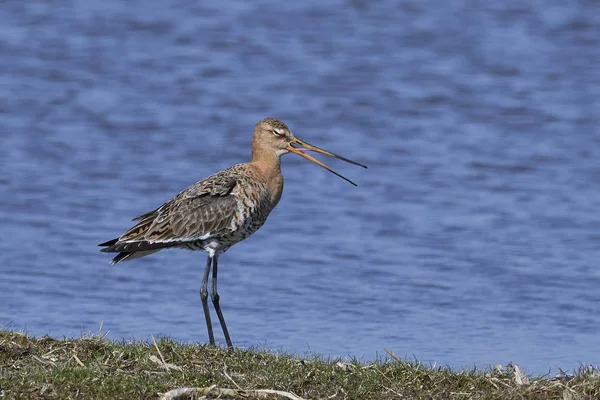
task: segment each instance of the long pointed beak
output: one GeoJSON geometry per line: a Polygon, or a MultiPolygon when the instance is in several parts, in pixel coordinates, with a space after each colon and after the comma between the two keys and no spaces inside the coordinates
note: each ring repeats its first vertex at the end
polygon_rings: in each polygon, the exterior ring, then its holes
{"type": "Polygon", "coordinates": [[[361,167],[367,168],[367,166],[335,154],[325,150],[312,145],[297,138],[295,138],[288,146],[289,151],[299,155],[304,158],[318,165],[350,183],[355,186],[357,186],[357,184],[345,177],[316,159],[305,152],[309,150],[330,156],[361,167]],[[297,148],[292,145],[298,145],[304,148],[297,148]]]}

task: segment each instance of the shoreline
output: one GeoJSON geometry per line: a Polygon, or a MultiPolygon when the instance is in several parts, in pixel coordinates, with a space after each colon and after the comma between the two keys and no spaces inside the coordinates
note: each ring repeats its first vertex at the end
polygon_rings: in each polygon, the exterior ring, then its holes
{"type": "Polygon", "coordinates": [[[192,343],[183,344],[168,338],[160,338],[150,343],[107,340],[105,335],[89,335],[78,338],[29,337],[26,333],[0,329],[0,398],[50,399],[74,398],[89,399],[142,398],[146,399],[239,398],[300,399],[576,399],[600,399],[600,371],[594,367],[582,368],[574,375],[532,377],[524,375],[517,366],[455,370],[446,367],[428,366],[413,360],[402,360],[389,351],[387,360],[365,363],[357,360],[325,359],[318,356],[304,358],[283,353],[254,349],[227,349],[192,343]]]}

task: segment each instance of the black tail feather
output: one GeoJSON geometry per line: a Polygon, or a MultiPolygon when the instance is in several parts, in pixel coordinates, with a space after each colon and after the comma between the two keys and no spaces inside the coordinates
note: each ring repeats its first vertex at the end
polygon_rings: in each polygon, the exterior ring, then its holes
{"type": "Polygon", "coordinates": [[[100,244],[97,246],[111,246],[117,243],[119,239],[117,238],[110,240],[106,242],[100,244]]]}
{"type": "Polygon", "coordinates": [[[182,241],[160,242],[138,241],[124,242],[120,242],[118,240],[114,241],[109,241],[102,245],[109,246],[99,250],[102,252],[129,252],[129,253],[141,251],[153,250],[157,250],[165,248],[175,247],[186,242],[182,241]]]}
{"type": "Polygon", "coordinates": [[[111,260],[111,264],[115,264],[132,254],[131,252],[121,252],[115,257],[111,260]]]}

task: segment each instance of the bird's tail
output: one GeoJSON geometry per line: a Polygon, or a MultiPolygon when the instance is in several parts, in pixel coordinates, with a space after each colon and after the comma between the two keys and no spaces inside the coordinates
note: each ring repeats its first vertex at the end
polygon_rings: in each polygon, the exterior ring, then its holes
{"type": "Polygon", "coordinates": [[[111,260],[110,264],[113,265],[122,261],[127,261],[143,257],[152,254],[162,249],[157,249],[155,250],[140,251],[130,252],[121,252],[111,260]]]}
{"type": "Polygon", "coordinates": [[[134,259],[143,257],[154,253],[165,248],[170,248],[179,246],[182,242],[180,241],[154,242],[150,242],[145,240],[137,241],[120,241],[122,237],[120,238],[116,238],[100,244],[99,246],[105,247],[99,251],[106,252],[118,252],[119,254],[111,260],[110,264],[115,264],[121,261],[128,261],[134,259]]]}

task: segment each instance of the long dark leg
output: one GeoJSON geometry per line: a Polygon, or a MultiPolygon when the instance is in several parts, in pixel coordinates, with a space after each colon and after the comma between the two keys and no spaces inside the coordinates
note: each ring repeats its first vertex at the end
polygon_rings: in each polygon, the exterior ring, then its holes
{"type": "Polygon", "coordinates": [[[202,303],[208,332],[209,340],[209,344],[213,346],[215,345],[215,343],[212,326],[210,314],[208,306],[208,291],[207,287],[211,266],[213,260],[209,255],[207,262],[206,268],[205,269],[201,286],[200,291],[200,296],[202,303]]]}
{"type": "Polygon", "coordinates": [[[217,283],[218,261],[218,257],[216,254],[213,259],[213,266],[212,283],[211,298],[216,312],[223,331],[226,342],[229,349],[232,349],[233,347],[226,325],[220,306],[219,301],[220,297],[217,291],[217,283]]]}

